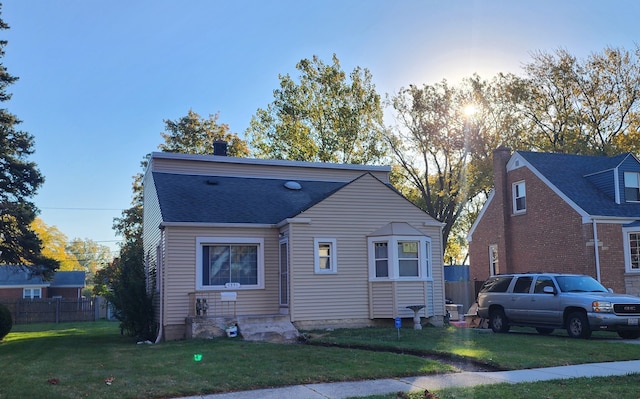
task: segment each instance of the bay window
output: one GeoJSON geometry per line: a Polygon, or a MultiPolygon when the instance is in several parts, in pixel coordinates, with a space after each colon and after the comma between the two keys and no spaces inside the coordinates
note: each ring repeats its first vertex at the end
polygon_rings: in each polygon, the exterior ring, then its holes
{"type": "Polygon", "coordinates": [[[406,237],[398,236],[384,236],[380,237],[368,237],[370,268],[370,280],[423,280],[431,278],[431,240],[427,237],[418,237],[410,236],[406,237]]]}

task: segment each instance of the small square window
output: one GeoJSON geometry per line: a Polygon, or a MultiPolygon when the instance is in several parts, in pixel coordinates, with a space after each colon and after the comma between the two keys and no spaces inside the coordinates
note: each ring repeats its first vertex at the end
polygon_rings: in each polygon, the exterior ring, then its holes
{"type": "Polygon", "coordinates": [[[314,239],[314,265],[315,273],[324,274],[333,273],[337,273],[336,239],[316,238],[318,239],[314,239]]]}

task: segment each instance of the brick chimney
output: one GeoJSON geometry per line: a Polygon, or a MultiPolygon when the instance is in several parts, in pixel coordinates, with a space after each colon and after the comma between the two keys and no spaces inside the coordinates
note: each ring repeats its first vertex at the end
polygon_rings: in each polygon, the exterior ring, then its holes
{"type": "Polygon", "coordinates": [[[494,199],[496,207],[500,212],[500,216],[496,222],[495,226],[498,249],[498,256],[500,269],[500,273],[508,273],[510,268],[509,266],[510,262],[510,222],[510,188],[507,181],[507,172],[506,167],[508,162],[511,157],[511,149],[507,147],[499,147],[493,151],[494,191],[494,199]]]}
{"type": "Polygon", "coordinates": [[[228,145],[226,141],[220,140],[218,140],[213,143],[213,155],[216,156],[227,156],[228,145]]]}

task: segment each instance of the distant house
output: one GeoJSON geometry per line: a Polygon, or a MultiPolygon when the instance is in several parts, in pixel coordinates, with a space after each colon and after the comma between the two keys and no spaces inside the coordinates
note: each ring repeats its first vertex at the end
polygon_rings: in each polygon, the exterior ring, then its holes
{"type": "Polygon", "coordinates": [[[68,298],[82,298],[82,291],[85,286],[86,271],[59,271],[54,274],[53,280],[49,288],[49,297],[53,298],[57,297],[68,298]]]}
{"type": "Polygon", "coordinates": [[[2,265],[0,268],[0,300],[5,299],[38,299],[58,297],[67,298],[80,298],[81,292],[85,285],[85,271],[59,271],[54,274],[54,278],[51,282],[44,280],[36,268],[22,265],[2,265]]]}
{"type": "Polygon", "coordinates": [[[499,148],[494,153],[494,188],[468,235],[471,278],[482,282],[491,275],[502,273],[540,271],[589,274],[617,292],[640,295],[640,161],[631,153],[608,157],[517,151],[512,154],[508,148],[499,148]]]}
{"type": "Polygon", "coordinates": [[[205,325],[217,315],[232,315],[226,322],[237,322],[243,335],[248,334],[250,317],[278,316],[299,328],[371,325],[398,317],[413,317],[414,313],[407,306],[423,306],[419,314],[435,323],[442,322],[445,308],[441,234],[442,225],[410,202],[391,186],[388,179],[390,167],[249,159],[228,157],[224,154],[211,156],[168,153],[152,153],[144,179],[144,247],[150,287],[154,287],[161,338],[168,340],[212,335],[205,325]]]}

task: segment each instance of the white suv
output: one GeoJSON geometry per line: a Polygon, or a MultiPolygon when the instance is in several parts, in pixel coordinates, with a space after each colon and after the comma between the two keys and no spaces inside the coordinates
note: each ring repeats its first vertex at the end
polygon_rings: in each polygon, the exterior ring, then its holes
{"type": "Polygon", "coordinates": [[[533,327],[541,334],[550,334],[555,329],[565,329],[570,337],[581,338],[590,338],[592,331],[614,331],[623,339],[635,339],[640,337],[640,297],[622,294],[615,294],[605,288],[597,281],[590,276],[582,275],[550,273],[525,273],[493,276],[484,283],[478,295],[478,316],[489,320],[489,324],[494,332],[505,333],[513,326],[533,327]]]}

